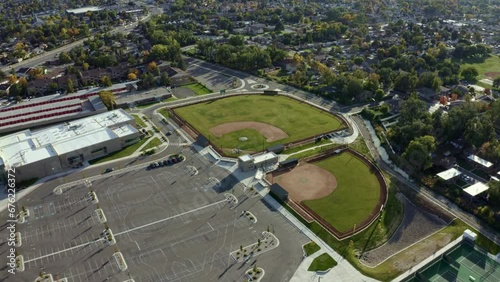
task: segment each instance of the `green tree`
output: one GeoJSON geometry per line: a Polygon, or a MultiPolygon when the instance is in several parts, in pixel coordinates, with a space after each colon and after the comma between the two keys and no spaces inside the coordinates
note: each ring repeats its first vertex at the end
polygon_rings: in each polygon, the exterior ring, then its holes
{"type": "Polygon", "coordinates": [[[112,82],[110,78],[108,77],[110,76],[103,76],[102,78],[101,76],[100,82],[102,86],[106,86],[107,87],[112,86],[112,82]]]}
{"type": "Polygon", "coordinates": [[[476,78],[479,74],[478,70],[474,67],[470,66],[472,67],[467,67],[462,70],[461,73],[462,77],[466,80],[471,82],[475,82],[476,80],[476,78]]]}
{"type": "Polygon", "coordinates": [[[487,118],[476,116],[468,121],[465,127],[465,132],[464,134],[467,142],[477,148],[478,148],[486,142],[494,140],[495,134],[495,130],[493,124],[491,120],[487,118]]]}
{"type": "Polygon", "coordinates": [[[281,20],[279,20],[276,24],[274,30],[274,31],[279,32],[284,31],[285,27],[281,20]]]}
{"type": "Polygon", "coordinates": [[[70,79],[68,79],[67,84],[67,93],[72,93],[76,92],[74,90],[74,85],[72,80],[70,79]]]}
{"type": "Polygon", "coordinates": [[[495,87],[500,88],[500,76],[496,78],[493,80],[493,87],[495,87]]]}
{"type": "Polygon", "coordinates": [[[409,73],[405,72],[400,72],[396,78],[394,82],[394,88],[401,91],[405,91],[405,92],[414,90],[416,86],[418,81],[418,77],[409,73]]]}
{"type": "Polygon", "coordinates": [[[377,89],[375,93],[375,99],[378,101],[382,100],[384,98],[385,94],[384,90],[382,89],[377,89]]]}
{"type": "Polygon", "coordinates": [[[160,84],[163,86],[167,86],[171,85],[171,83],[170,78],[169,78],[167,73],[165,72],[164,71],[161,75],[160,80],[160,84]]]}
{"type": "Polygon", "coordinates": [[[71,62],[72,60],[70,56],[65,52],[61,52],[59,55],[59,62],[63,64],[66,64],[71,62]]]}
{"type": "Polygon", "coordinates": [[[100,91],[98,94],[104,105],[109,109],[113,109],[116,104],[115,98],[113,92],[111,91],[100,91]]]}
{"type": "Polygon", "coordinates": [[[488,198],[489,202],[493,203],[494,205],[499,206],[500,204],[500,182],[498,181],[490,181],[488,184],[489,188],[488,193],[488,198]]]}
{"type": "Polygon", "coordinates": [[[405,158],[417,171],[421,171],[428,168],[432,165],[432,160],[431,155],[435,150],[436,145],[435,140],[433,136],[426,135],[412,140],[406,149],[403,154],[403,158],[405,158]]]}

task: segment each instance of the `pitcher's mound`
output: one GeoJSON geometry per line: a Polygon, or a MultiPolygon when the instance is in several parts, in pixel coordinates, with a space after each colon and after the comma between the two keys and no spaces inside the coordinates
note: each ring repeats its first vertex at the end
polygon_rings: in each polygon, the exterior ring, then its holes
{"type": "Polygon", "coordinates": [[[337,186],[337,181],[334,175],[333,175],[328,171],[320,167],[313,164],[304,164],[296,167],[290,171],[273,177],[272,182],[277,183],[288,191],[290,198],[297,202],[322,198],[332,193],[337,186]]]}

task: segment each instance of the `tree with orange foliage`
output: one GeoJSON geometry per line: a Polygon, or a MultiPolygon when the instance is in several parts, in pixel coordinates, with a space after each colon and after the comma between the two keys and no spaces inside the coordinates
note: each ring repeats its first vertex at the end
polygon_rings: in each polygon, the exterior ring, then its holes
{"type": "Polygon", "coordinates": [[[137,79],[137,75],[134,73],[129,73],[127,76],[128,80],[131,80],[132,81],[137,79]]]}

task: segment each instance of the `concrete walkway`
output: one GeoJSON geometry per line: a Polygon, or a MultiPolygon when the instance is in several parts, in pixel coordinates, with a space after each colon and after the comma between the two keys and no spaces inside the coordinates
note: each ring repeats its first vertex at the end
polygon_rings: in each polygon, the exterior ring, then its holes
{"type": "Polygon", "coordinates": [[[350,115],[343,115],[343,116],[351,125],[353,132],[351,135],[344,137],[340,136],[336,136],[332,138],[328,139],[332,142],[329,143],[316,146],[309,148],[290,154],[280,154],[279,156],[279,160],[280,162],[285,160],[294,155],[302,153],[308,151],[317,149],[322,147],[329,146],[333,144],[343,145],[347,145],[353,142],[358,138],[359,134],[359,129],[355,126],[353,125],[355,124],[350,115]]]}
{"type": "Polygon", "coordinates": [[[268,194],[269,189],[266,187],[262,189],[257,188],[260,185],[253,185],[255,181],[255,172],[251,173],[243,173],[238,170],[233,172],[233,175],[241,182],[248,186],[252,185],[254,186],[268,204],[274,209],[280,213],[294,226],[311,240],[316,242],[321,248],[318,255],[326,252],[327,253],[338,262],[338,265],[331,269],[328,273],[320,275],[315,272],[311,272],[307,271],[308,268],[312,259],[308,258],[304,259],[290,281],[293,282],[316,281],[316,277],[320,277],[326,281],[378,281],[363,275],[357,270],[346,260],[342,256],[336,252],[321,239],[304,225],[293,215],[285,208],[278,203],[272,196],[268,194]]]}

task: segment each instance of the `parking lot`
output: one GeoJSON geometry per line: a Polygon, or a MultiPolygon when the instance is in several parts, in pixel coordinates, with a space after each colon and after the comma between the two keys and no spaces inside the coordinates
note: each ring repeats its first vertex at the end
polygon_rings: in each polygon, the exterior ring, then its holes
{"type": "MultiPolygon", "coordinates": [[[[4,270],[0,275],[0,281],[33,281],[41,271],[53,274],[55,278],[66,278],[70,281],[124,281],[132,277],[135,281],[243,281],[244,272],[255,264],[265,269],[266,273],[263,281],[289,281],[302,258],[301,245],[307,242],[307,238],[276,211],[270,210],[258,197],[248,198],[243,191],[244,187],[227,171],[212,164],[187,148],[183,154],[187,159],[182,163],[150,169],[138,169],[123,173],[116,171],[103,175],[89,185],[79,184],[60,195],[48,194],[43,186],[22,199],[19,204],[26,207],[30,212],[28,222],[16,225],[22,236],[22,246],[16,249],[25,258],[25,271],[10,275],[4,270]],[[276,248],[238,263],[228,253],[256,242],[266,230],[272,230],[281,243],[276,248]],[[118,251],[122,253],[128,266],[127,271],[121,271],[112,255],[118,251]],[[107,226],[111,229],[117,243],[111,246],[101,234],[107,226]],[[107,224],[102,224],[94,211],[98,208],[102,209],[107,219],[107,224]],[[250,210],[258,220],[254,225],[241,212],[250,210]],[[91,189],[97,194],[98,204],[92,203],[88,194],[91,189]],[[238,200],[238,204],[228,201],[234,195],[238,200]]],[[[4,240],[9,234],[2,228],[0,251],[6,254],[8,247],[4,240]]],[[[6,222],[7,215],[4,211],[0,218],[6,222]]]]}

